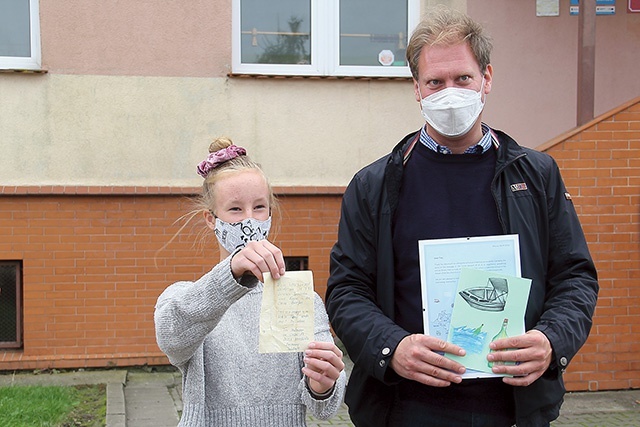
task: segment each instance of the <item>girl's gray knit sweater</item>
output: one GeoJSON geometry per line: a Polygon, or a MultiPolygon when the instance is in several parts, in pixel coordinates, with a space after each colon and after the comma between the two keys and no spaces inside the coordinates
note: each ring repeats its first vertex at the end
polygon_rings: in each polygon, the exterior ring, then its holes
{"type": "MultiPolygon", "coordinates": [[[[301,370],[303,363],[303,353],[258,354],[259,319],[263,285],[255,279],[247,287],[232,278],[229,256],[196,282],[178,282],[168,287],[158,298],[154,315],[158,345],[172,363],[181,370],[183,378],[183,412],[179,426],[198,427],[223,426],[305,427],[306,408],[317,418],[326,419],[335,414],[342,402],[347,376],[342,372],[331,395],[323,400],[314,400],[305,384],[301,370]]],[[[315,294],[315,341],[332,341],[327,314],[321,298],[315,294]]]]}

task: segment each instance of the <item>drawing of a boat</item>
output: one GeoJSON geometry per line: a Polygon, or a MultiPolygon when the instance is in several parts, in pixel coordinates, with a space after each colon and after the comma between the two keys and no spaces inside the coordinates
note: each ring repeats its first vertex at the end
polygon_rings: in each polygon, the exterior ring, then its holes
{"type": "Polygon", "coordinates": [[[471,307],[484,311],[503,311],[505,306],[508,294],[508,290],[507,279],[501,278],[489,278],[486,286],[480,286],[465,289],[459,292],[462,297],[471,307]]]}

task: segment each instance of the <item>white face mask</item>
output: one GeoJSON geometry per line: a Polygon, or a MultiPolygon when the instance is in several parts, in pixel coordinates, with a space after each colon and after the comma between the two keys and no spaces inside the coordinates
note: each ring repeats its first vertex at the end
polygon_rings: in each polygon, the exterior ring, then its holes
{"type": "Polygon", "coordinates": [[[482,99],[482,89],[484,86],[484,77],[483,77],[480,91],[454,87],[448,87],[421,99],[421,108],[422,114],[428,124],[436,131],[440,134],[449,137],[456,137],[461,136],[469,132],[481,113],[484,106],[482,99]]]}
{"type": "Polygon", "coordinates": [[[267,238],[271,224],[271,216],[266,220],[262,221],[252,218],[247,218],[240,222],[232,223],[228,223],[217,218],[215,220],[214,232],[221,246],[231,254],[238,248],[243,248],[251,241],[259,241],[267,238]]]}

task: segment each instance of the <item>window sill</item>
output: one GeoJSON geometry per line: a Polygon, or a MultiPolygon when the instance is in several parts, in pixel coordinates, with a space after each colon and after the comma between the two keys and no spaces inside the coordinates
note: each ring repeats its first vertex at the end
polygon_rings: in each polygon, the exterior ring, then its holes
{"type": "Polygon", "coordinates": [[[360,80],[369,81],[373,80],[382,81],[412,81],[412,77],[399,77],[377,76],[325,76],[287,75],[274,75],[256,74],[234,73],[228,73],[226,77],[233,78],[264,79],[284,79],[307,80],[360,80]]]}
{"type": "Polygon", "coordinates": [[[28,69],[0,69],[0,73],[12,73],[33,74],[47,74],[49,70],[41,69],[34,69],[36,70],[28,69]]]}

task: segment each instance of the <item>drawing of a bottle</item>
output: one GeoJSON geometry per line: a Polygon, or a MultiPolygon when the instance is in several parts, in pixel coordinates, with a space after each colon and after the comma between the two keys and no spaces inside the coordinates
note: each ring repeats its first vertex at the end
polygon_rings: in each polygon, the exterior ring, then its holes
{"type": "MultiPolygon", "coordinates": [[[[508,317],[503,320],[502,326],[499,332],[492,338],[491,342],[495,341],[499,339],[506,338],[508,337],[507,331],[508,321],[508,317]]],[[[497,365],[504,365],[505,363],[501,361],[498,361],[494,362],[488,362],[488,367],[490,368],[494,366],[494,364],[497,365]]],[[[490,350],[490,354],[491,353],[495,352],[495,350],[490,350]]]]}

